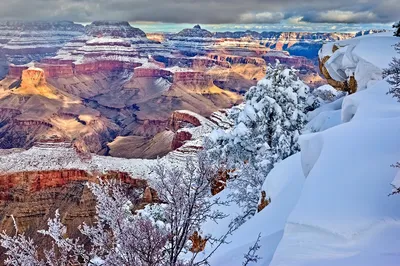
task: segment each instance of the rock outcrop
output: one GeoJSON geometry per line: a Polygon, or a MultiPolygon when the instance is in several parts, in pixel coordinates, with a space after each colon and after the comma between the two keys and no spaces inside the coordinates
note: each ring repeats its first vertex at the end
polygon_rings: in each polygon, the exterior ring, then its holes
{"type": "Polygon", "coordinates": [[[176,133],[175,134],[171,144],[171,149],[174,150],[175,150],[183,146],[185,142],[192,139],[192,134],[189,132],[184,131],[180,131],[176,133]]]}
{"type": "Polygon", "coordinates": [[[146,34],[141,30],[137,28],[132,27],[128,22],[124,21],[96,21],[85,27],[85,31],[86,35],[96,37],[101,37],[105,36],[116,37],[128,38],[141,37],[145,38],[146,34]]]}
{"type": "Polygon", "coordinates": [[[185,29],[176,34],[178,35],[176,36],[185,37],[190,37],[205,38],[209,38],[213,37],[213,34],[209,31],[201,28],[200,25],[197,25],[190,29],[185,29]]]}
{"type": "Polygon", "coordinates": [[[180,129],[185,127],[188,124],[193,125],[191,126],[195,127],[201,126],[200,120],[196,117],[192,115],[188,112],[181,112],[177,111],[172,113],[169,123],[169,127],[174,130],[176,131],[180,129]]]}
{"type": "MultiPolygon", "coordinates": [[[[91,181],[96,182],[96,176],[85,171],[76,169],[66,169],[62,170],[21,172],[0,175],[0,231],[5,231],[10,234],[13,232],[13,220],[9,217],[13,216],[18,226],[18,230],[27,236],[35,239],[35,242],[42,242],[45,247],[49,248],[49,239],[37,233],[37,230],[45,229],[47,223],[47,219],[54,216],[54,212],[58,209],[60,212],[62,222],[67,226],[68,230],[67,234],[72,237],[82,237],[79,232],[78,226],[84,222],[89,224],[93,222],[96,214],[95,205],[95,199],[91,193],[85,185],[87,181],[91,181]]],[[[140,208],[147,204],[159,201],[156,192],[148,186],[146,181],[141,179],[134,179],[125,173],[119,172],[109,172],[99,176],[103,179],[118,179],[130,189],[126,191],[135,190],[143,195],[142,199],[134,203],[136,208],[140,208]]],[[[4,254],[0,247],[0,262],[5,259],[4,254]]]]}
{"type": "Polygon", "coordinates": [[[46,78],[45,80],[44,70],[39,68],[28,68],[22,72],[22,76],[21,80],[22,80],[21,84],[21,88],[26,88],[42,86],[46,85],[46,78]]]}

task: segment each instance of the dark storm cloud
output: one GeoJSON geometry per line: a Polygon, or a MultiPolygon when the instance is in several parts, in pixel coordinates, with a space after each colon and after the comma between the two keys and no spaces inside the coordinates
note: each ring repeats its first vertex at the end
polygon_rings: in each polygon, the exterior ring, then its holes
{"type": "Polygon", "coordinates": [[[308,0],[204,0],[72,0],[1,0],[0,5],[0,17],[4,20],[65,20],[82,21],[105,20],[151,21],[177,23],[206,23],[211,24],[234,23],[256,23],[260,24],[271,23],[277,23],[285,19],[302,23],[306,22],[329,23],[341,22],[346,23],[386,23],[395,21],[399,19],[400,1],[396,0],[308,0]]]}

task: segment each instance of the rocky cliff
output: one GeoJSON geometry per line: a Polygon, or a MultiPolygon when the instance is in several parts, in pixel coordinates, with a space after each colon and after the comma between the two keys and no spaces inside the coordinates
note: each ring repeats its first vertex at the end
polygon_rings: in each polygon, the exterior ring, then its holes
{"type": "MultiPolygon", "coordinates": [[[[58,209],[60,212],[62,221],[68,228],[67,234],[72,237],[81,236],[77,227],[84,222],[89,224],[93,222],[96,213],[95,206],[95,199],[91,193],[85,185],[87,181],[96,182],[96,175],[77,169],[63,169],[63,170],[20,172],[4,174],[0,175],[0,230],[5,231],[10,234],[14,231],[11,214],[17,222],[19,232],[25,232],[26,236],[34,238],[36,242],[43,241],[45,247],[49,244],[48,239],[37,233],[37,230],[45,229],[47,219],[54,216],[54,212],[58,209]]],[[[154,202],[158,200],[156,192],[148,187],[147,182],[141,179],[133,179],[128,174],[121,172],[109,172],[99,176],[103,179],[115,179],[119,180],[129,188],[130,194],[132,189],[142,195],[142,199],[133,203],[138,207],[154,202]]],[[[4,261],[3,253],[0,247],[0,261],[4,261]]]]}
{"type": "Polygon", "coordinates": [[[0,53],[5,55],[9,63],[20,64],[28,63],[33,60],[39,60],[44,57],[55,53],[67,42],[83,34],[85,28],[81,25],[66,21],[57,22],[49,22],[40,21],[36,22],[0,22],[0,53]]]}

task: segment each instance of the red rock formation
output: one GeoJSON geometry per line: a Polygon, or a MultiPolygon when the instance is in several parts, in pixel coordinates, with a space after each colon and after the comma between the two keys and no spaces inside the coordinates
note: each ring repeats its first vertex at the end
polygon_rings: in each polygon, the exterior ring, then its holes
{"type": "Polygon", "coordinates": [[[72,63],[68,64],[69,63],[59,64],[54,64],[56,63],[50,64],[44,64],[40,63],[42,64],[36,64],[36,66],[43,69],[46,77],[50,78],[65,77],[70,77],[74,76],[74,71],[72,63]]]}
{"type": "Polygon", "coordinates": [[[192,84],[205,85],[212,85],[212,81],[211,76],[204,73],[205,72],[189,71],[178,71],[180,72],[175,72],[173,78],[174,83],[192,84]]]}
{"type": "Polygon", "coordinates": [[[143,198],[142,199],[143,203],[150,204],[150,203],[159,202],[160,200],[158,196],[158,195],[157,191],[150,187],[146,187],[143,194],[143,198]]]}
{"type": "Polygon", "coordinates": [[[172,76],[172,73],[170,71],[163,69],[157,68],[153,68],[139,67],[134,69],[134,77],[138,78],[139,77],[168,77],[172,76]]]}
{"type": "Polygon", "coordinates": [[[172,130],[176,131],[181,128],[184,128],[185,124],[187,123],[191,124],[196,127],[201,125],[199,119],[194,116],[193,116],[186,112],[182,112],[177,111],[173,112],[169,120],[169,126],[172,130]]]}
{"type": "Polygon", "coordinates": [[[33,126],[45,126],[50,128],[54,126],[53,125],[47,122],[38,120],[18,120],[16,119],[12,121],[15,125],[22,126],[28,126],[26,127],[33,126]]]}
{"type": "MultiPolygon", "coordinates": [[[[0,175],[0,200],[11,200],[13,197],[12,190],[21,187],[29,193],[37,192],[45,189],[62,187],[69,183],[78,181],[79,182],[85,182],[89,181],[96,182],[97,180],[95,175],[90,174],[83,170],[73,169],[68,170],[37,171],[26,172],[22,172],[0,175]]],[[[99,176],[103,179],[114,179],[121,180],[123,183],[131,185],[132,187],[145,189],[147,186],[146,180],[140,179],[133,179],[128,173],[113,171],[111,171],[99,176]]]]}
{"type": "Polygon", "coordinates": [[[9,71],[8,76],[12,78],[17,78],[17,79],[21,78],[22,74],[23,71],[28,69],[29,67],[25,65],[17,65],[11,64],[9,67],[9,71]]]}
{"type": "Polygon", "coordinates": [[[219,66],[228,68],[230,67],[230,63],[228,62],[215,60],[205,56],[204,57],[200,56],[196,57],[183,57],[180,55],[175,55],[167,56],[157,55],[153,57],[156,61],[164,63],[167,67],[178,66],[183,66],[191,68],[206,68],[215,66],[219,66]]]}
{"type": "Polygon", "coordinates": [[[28,69],[22,71],[22,77],[21,88],[38,87],[36,86],[44,85],[46,84],[45,75],[43,70],[39,68],[28,68],[28,69]]]}
{"type": "Polygon", "coordinates": [[[138,120],[139,124],[139,125],[133,132],[134,135],[138,135],[146,137],[152,137],[158,133],[163,131],[164,130],[165,130],[168,125],[168,121],[158,120],[138,120]]]}
{"type": "Polygon", "coordinates": [[[184,131],[180,131],[176,133],[172,141],[171,145],[171,149],[174,150],[175,150],[183,146],[185,142],[192,139],[192,134],[188,132],[184,131]]]}
{"type": "MultiPolygon", "coordinates": [[[[93,222],[96,214],[95,207],[96,206],[94,197],[85,185],[87,181],[97,181],[96,175],[104,179],[115,178],[120,179],[122,183],[129,184],[131,188],[147,193],[141,202],[135,202],[136,206],[142,206],[146,204],[159,201],[157,194],[154,190],[148,187],[146,180],[138,179],[132,179],[127,173],[115,172],[109,172],[103,175],[95,174],[90,174],[86,171],[74,169],[67,170],[37,171],[4,174],[0,175],[0,232],[6,231],[9,234],[13,232],[13,222],[10,217],[13,215],[18,225],[20,232],[24,232],[27,236],[35,239],[36,243],[42,242],[42,246],[46,247],[50,244],[49,239],[37,233],[37,230],[44,229],[48,218],[53,217],[56,209],[60,211],[62,222],[67,226],[68,230],[67,234],[71,237],[82,237],[77,227],[84,222],[89,224],[93,222]]],[[[0,247],[0,262],[5,259],[3,250],[0,247]]]]}
{"type": "Polygon", "coordinates": [[[225,189],[227,180],[228,180],[229,176],[229,171],[227,170],[222,170],[222,169],[218,171],[218,175],[214,178],[212,183],[211,184],[211,193],[213,196],[216,195],[225,189]]]}
{"type": "Polygon", "coordinates": [[[229,68],[230,66],[229,62],[213,60],[209,58],[205,57],[195,57],[193,58],[192,59],[192,67],[195,68],[207,68],[218,65],[219,66],[229,68]]]}
{"type": "MultiPolygon", "coordinates": [[[[89,61],[77,64],[72,60],[66,60],[49,58],[45,58],[40,63],[36,63],[35,66],[39,68],[43,69],[46,77],[51,78],[71,77],[75,75],[84,74],[92,74],[103,71],[106,72],[117,71],[121,71],[124,69],[133,69],[141,66],[141,63],[127,63],[122,61],[102,60],[97,60],[89,61]]],[[[8,72],[9,77],[16,78],[21,78],[23,71],[29,68],[28,66],[24,65],[16,66],[18,65],[11,65],[8,72]]]]}

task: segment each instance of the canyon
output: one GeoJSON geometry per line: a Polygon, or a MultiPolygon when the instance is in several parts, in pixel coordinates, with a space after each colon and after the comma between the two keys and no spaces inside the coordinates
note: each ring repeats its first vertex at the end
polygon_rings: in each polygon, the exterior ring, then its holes
{"type": "Polygon", "coordinates": [[[311,51],[319,49],[323,42],[334,40],[344,40],[355,36],[373,33],[372,31],[356,33],[323,33],[223,32],[212,33],[198,25],[177,33],[146,33],[126,22],[95,21],[85,27],[72,22],[0,22],[0,65],[4,66],[0,77],[4,77],[0,82],[0,148],[31,148],[35,142],[55,136],[69,141],[86,152],[130,158],[156,158],[180,147],[183,141],[190,138],[188,133],[179,133],[170,126],[177,110],[187,110],[208,118],[216,111],[231,107],[241,102],[246,91],[264,76],[267,66],[278,60],[283,64],[299,69],[299,75],[312,89],[325,83],[318,65],[318,54],[311,51]]]}
{"type": "MultiPolygon", "coordinates": [[[[355,33],[260,32],[210,32],[198,26],[175,33],[146,33],[126,22],[97,21],[85,26],[71,22],[0,22],[0,231],[13,232],[12,215],[17,220],[18,228],[37,241],[48,241],[37,233],[56,209],[60,209],[62,220],[69,228],[68,235],[72,237],[79,236],[77,226],[84,222],[91,223],[95,215],[95,199],[84,184],[102,179],[117,179],[140,195],[135,208],[158,201],[157,193],[151,187],[151,168],[161,156],[161,161],[172,165],[181,163],[187,158],[203,148],[203,136],[218,128],[226,129],[232,126],[227,109],[241,103],[247,90],[263,78],[269,65],[279,61],[284,65],[298,69],[300,77],[312,88],[328,83],[341,90],[345,81],[334,77],[328,61],[340,47],[329,47],[329,53],[317,56],[323,42],[335,41],[345,47],[347,39],[376,32],[370,31],[355,33]]],[[[213,193],[224,189],[223,178],[213,193]]],[[[350,83],[345,89],[351,92],[350,83]]]]}

